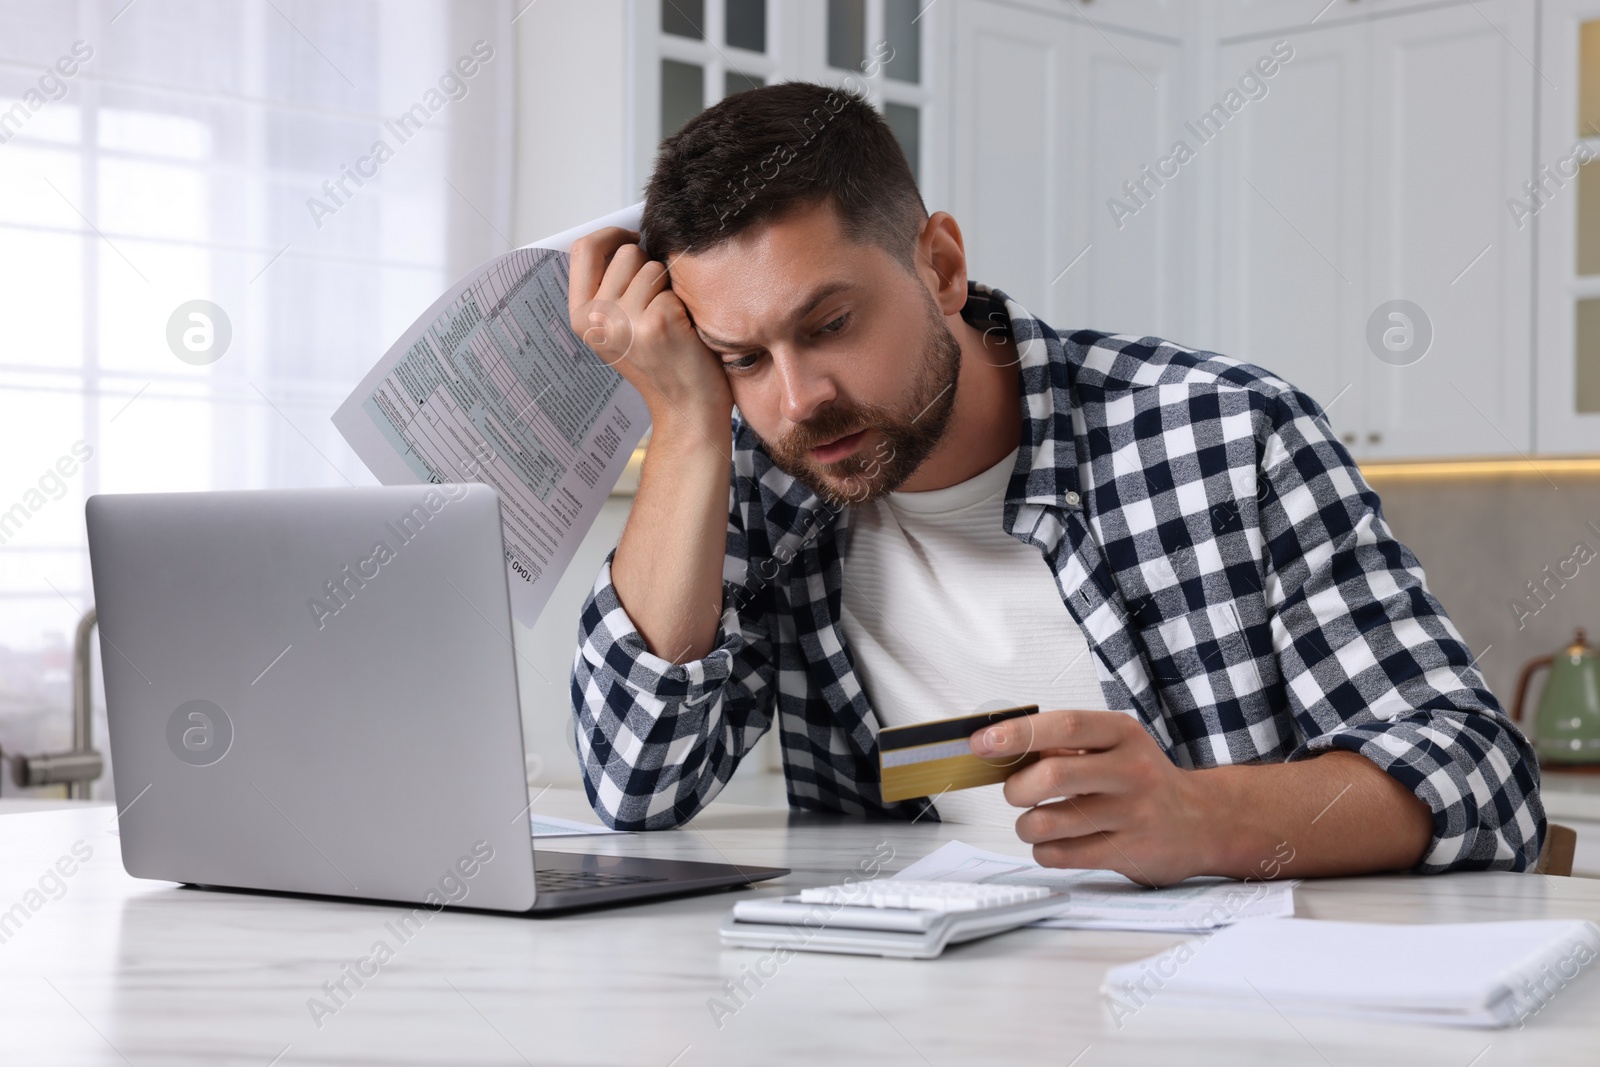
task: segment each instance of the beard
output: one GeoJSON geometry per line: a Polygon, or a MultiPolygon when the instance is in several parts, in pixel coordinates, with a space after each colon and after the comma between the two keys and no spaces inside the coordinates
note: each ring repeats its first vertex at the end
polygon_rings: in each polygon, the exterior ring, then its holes
{"type": "Polygon", "coordinates": [[[923,355],[910,376],[915,385],[901,409],[845,402],[834,403],[766,447],[774,463],[835,508],[864,503],[893,491],[908,480],[943,438],[953,410],[961,361],[960,345],[929,296],[923,355]],[[810,456],[811,449],[864,429],[875,432],[879,440],[871,448],[859,447],[851,455],[832,463],[819,463],[810,456]]]}

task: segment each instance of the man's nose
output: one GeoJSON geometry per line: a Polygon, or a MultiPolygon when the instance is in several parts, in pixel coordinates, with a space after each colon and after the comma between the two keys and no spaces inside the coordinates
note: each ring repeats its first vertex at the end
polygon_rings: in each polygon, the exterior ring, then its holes
{"type": "Polygon", "coordinates": [[[806,421],[837,397],[837,391],[830,376],[803,365],[803,360],[776,358],[776,363],[779,371],[781,395],[780,399],[781,413],[789,423],[798,424],[806,421]]]}

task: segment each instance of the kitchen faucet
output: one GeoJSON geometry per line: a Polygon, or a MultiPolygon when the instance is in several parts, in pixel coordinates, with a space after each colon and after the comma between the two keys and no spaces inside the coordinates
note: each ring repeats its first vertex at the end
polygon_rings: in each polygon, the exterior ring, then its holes
{"type": "Polygon", "coordinates": [[[97,611],[91,606],[77,623],[72,654],[72,703],[73,725],[72,749],[66,752],[15,756],[13,764],[14,778],[20,787],[34,787],[65,783],[69,799],[89,799],[90,784],[102,775],[104,767],[103,756],[92,746],[92,662],[90,657],[91,635],[97,624],[97,611]]]}

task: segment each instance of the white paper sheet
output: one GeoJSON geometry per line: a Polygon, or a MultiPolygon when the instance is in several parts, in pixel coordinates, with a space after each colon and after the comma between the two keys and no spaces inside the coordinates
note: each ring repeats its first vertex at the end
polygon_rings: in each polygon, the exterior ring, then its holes
{"type": "Polygon", "coordinates": [[[1293,916],[1293,890],[1299,880],[1245,883],[1223,878],[1193,878],[1174,886],[1158,889],[1145,888],[1112,871],[1046,868],[1029,859],[981,850],[960,841],[948,843],[894,875],[895,879],[1035,885],[1069,889],[1069,902],[1059,914],[1032,925],[1058,928],[1131,930],[1153,932],[1198,932],[1216,929],[1249,918],[1293,916]]]}
{"type": "Polygon", "coordinates": [[[390,348],[333,416],[335,426],[382,484],[475,481],[493,485],[501,495],[504,539],[513,615],[531,627],[650,423],[643,397],[585,345],[567,323],[568,251],[576,238],[608,225],[638,228],[642,206],[637,204],[492,259],[450,288],[390,348]]]}
{"type": "Polygon", "coordinates": [[[1539,1011],[1600,954],[1600,928],[1585,920],[1492,921],[1454,924],[1390,924],[1283,919],[1247,922],[1212,937],[1202,945],[1186,943],[1108,972],[1101,990],[1114,1002],[1113,1012],[1130,1013],[1150,1002],[1184,1008],[1243,1009],[1284,1014],[1336,1015],[1356,1019],[1478,1027],[1509,1026],[1539,1011]]]}
{"type": "Polygon", "coordinates": [[[595,824],[589,824],[547,815],[536,815],[529,813],[531,836],[537,838],[564,837],[628,833],[595,824]]]}

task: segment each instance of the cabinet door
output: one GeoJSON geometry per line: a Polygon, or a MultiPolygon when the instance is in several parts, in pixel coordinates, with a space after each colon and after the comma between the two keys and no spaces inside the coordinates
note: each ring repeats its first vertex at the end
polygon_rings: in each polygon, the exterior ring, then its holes
{"type": "Polygon", "coordinates": [[[1180,48],[1147,38],[1098,31],[1061,15],[1041,15],[1004,4],[970,0],[955,7],[952,156],[953,211],[964,228],[972,278],[1000,287],[1031,311],[1062,329],[1086,327],[1139,334],[1161,334],[1177,327],[1182,258],[1176,237],[1183,189],[1158,189],[1132,216],[1114,217],[1108,201],[1171,151],[1178,114],[1180,48]]]}
{"type": "Polygon", "coordinates": [[[1187,23],[1196,7],[1192,0],[1065,0],[1049,0],[1055,7],[1065,9],[1091,26],[1103,30],[1130,29],[1167,37],[1175,44],[1187,36],[1187,23]]]}
{"type": "MultiPolygon", "coordinates": [[[[1344,441],[1355,444],[1362,429],[1361,282],[1363,277],[1366,155],[1366,28],[1356,25],[1327,29],[1293,40],[1293,56],[1268,82],[1268,95],[1250,103],[1198,151],[1199,158],[1189,166],[1215,166],[1216,349],[1268,369],[1319,401],[1344,441]]],[[[1219,95],[1272,47],[1267,39],[1221,47],[1218,60],[1219,95]]]]}
{"type": "Polygon", "coordinates": [[[1545,454],[1600,453],[1600,287],[1600,139],[1600,121],[1594,105],[1579,107],[1583,95],[1600,96],[1600,40],[1593,40],[1587,57],[1582,46],[1586,23],[1591,35],[1600,32],[1600,0],[1555,0],[1545,5],[1539,65],[1556,88],[1541,84],[1539,155],[1542,191],[1536,199],[1520,189],[1512,193],[1525,228],[1517,235],[1524,240],[1536,231],[1538,240],[1538,307],[1535,446],[1545,454]],[[1597,161],[1582,165],[1576,150],[1585,146],[1597,161]],[[1580,219],[1587,238],[1580,240],[1580,219]]]}
{"type": "MultiPolygon", "coordinates": [[[[1217,0],[1216,12],[1218,35],[1223,41],[1246,35],[1273,33],[1288,36],[1307,31],[1315,32],[1376,15],[1386,15],[1405,8],[1438,5],[1439,0],[1217,0]]],[[[1457,0],[1464,4],[1469,0],[1457,0]]]]}
{"type": "Polygon", "coordinates": [[[1003,289],[1035,315],[1050,318],[1050,281],[1083,245],[1068,251],[1058,231],[1057,193],[1069,182],[1068,154],[1072,117],[1068,104],[1070,29],[1066,20],[983,0],[968,0],[954,7],[951,156],[951,210],[963,228],[971,278],[1003,289]]]}
{"type": "MultiPolygon", "coordinates": [[[[1533,7],[1519,0],[1479,0],[1475,3],[1370,22],[1369,274],[1363,320],[1387,301],[1402,299],[1421,307],[1421,315],[1410,314],[1412,350],[1375,354],[1367,321],[1360,355],[1368,361],[1364,454],[1375,458],[1518,454],[1530,451],[1530,234],[1519,230],[1505,203],[1527,176],[1532,149],[1534,67],[1533,7]],[[1422,330],[1431,321],[1432,344],[1419,359],[1422,330]]],[[[1403,348],[1405,320],[1392,320],[1402,331],[1394,336],[1403,348]]]]}
{"type": "Polygon", "coordinates": [[[1169,178],[1157,171],[1172,156],[1187,106],[1182,96],[1181,48],[1146,38],[1075,27],[1069,96],[1073,112],[1069,181],[1051,190],[1058,231],[1065,236],[1056,268],[1046,280],[1056,324],[1139,335],[1155,335],[1186,343],[1193,327],[1184,266],[1192,261],[1185,236],[1190,230],[1199,191],[1190,167],[1168,162],[1169,178]]]}

